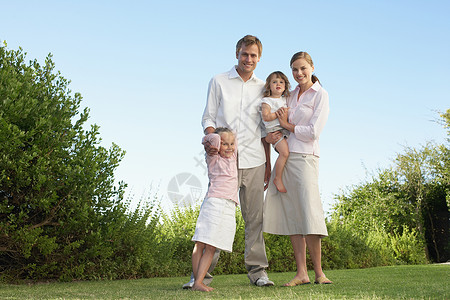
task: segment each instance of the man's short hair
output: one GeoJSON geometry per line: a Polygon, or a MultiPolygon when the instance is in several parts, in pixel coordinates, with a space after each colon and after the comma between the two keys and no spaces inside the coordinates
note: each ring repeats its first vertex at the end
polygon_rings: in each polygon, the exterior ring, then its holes
{"type": "Polygon", "coordinates": [[[247,47],[251,45],[256,44],[258,47],[258,53],[260,58],[262,54],[262,44],[260,40],[255,36],[250,35],[246,35],[237,42],[236,47],[236,56],[238,56],[241,49],[244,44],[247,47]]]}

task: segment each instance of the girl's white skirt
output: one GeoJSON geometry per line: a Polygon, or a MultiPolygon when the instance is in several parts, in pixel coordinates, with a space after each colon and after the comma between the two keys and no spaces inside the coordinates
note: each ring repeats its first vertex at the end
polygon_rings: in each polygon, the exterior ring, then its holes
{"type": "Polygon", "coordinates": [[[195,233],[191,241],[196,241],[208,244],[226,252],[232,252],[232,246],[236,230],[236,223],[235,219],[236,205],[234,201],[221,198],[210,197],[204,199],[200,211],[199,216],[197,220],[195,233]]]}

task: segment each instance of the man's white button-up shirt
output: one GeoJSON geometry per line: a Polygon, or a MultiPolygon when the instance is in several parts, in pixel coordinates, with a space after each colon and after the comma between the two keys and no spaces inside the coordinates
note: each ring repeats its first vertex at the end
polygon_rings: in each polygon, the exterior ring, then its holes
{"type": "Polygon", "coordinates": [[[248,81],[244,82],[237,72],[235,65],[230,71],[219,74],[212,78],[209,84],[206,106],[202,118],[202,125],[204,130],[209,127],[217,128],[220,127],[226,127],[232,130],[236,134],[238,142],[238,168],[243,169],[257,167],[265,163],[265,153],[261,138],[264,134],[264,128],[260,111],[260,106],[265,82],[253,75],[248,81]]]}

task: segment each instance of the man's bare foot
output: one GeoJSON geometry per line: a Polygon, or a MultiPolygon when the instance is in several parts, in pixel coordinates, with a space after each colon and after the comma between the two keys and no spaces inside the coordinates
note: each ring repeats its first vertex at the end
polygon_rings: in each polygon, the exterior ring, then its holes
{"type": "Polygon", "coordinates": [[[209,292],[213,290],[213,288],[209,287],[202,283],[198,284],[194,283],[193,287],[192,288],[193,291],[196,291],[209,292]]]}
{"type": "Polygon", "coordinates": [[[279,177],[275,177],[274,179],[274,183],[278,191],[282,193],[286,193],[287,191],[282,181],[279,177]]]}

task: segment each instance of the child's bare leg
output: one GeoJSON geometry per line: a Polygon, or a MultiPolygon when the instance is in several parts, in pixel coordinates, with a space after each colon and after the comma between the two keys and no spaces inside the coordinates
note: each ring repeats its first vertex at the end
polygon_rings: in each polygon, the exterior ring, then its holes
{"type": "Polygon", "coordinates": [[[196,270],[198,272],[194,272],[194,276],[195,280],[192,290],[197,291],[204,291],[208,292],[213,290],[213,288],[206,286],[203,282],[203,280],[212,261],[216,248],[210,245],[201,243],[206,246],[205,247],[204,253],[203,251],[196,270]]]}
{"type": "Polygon", "coordinates": [[[275,164],[275,174],[274,183],[278,191],[281,192],[286,193],[287,191],[282,181],[282,175],[284,168],[285,165],[289,155],[289,148],[287,142],[285,138],[282,139],[275,147],[279,154],[275,164]]]}

